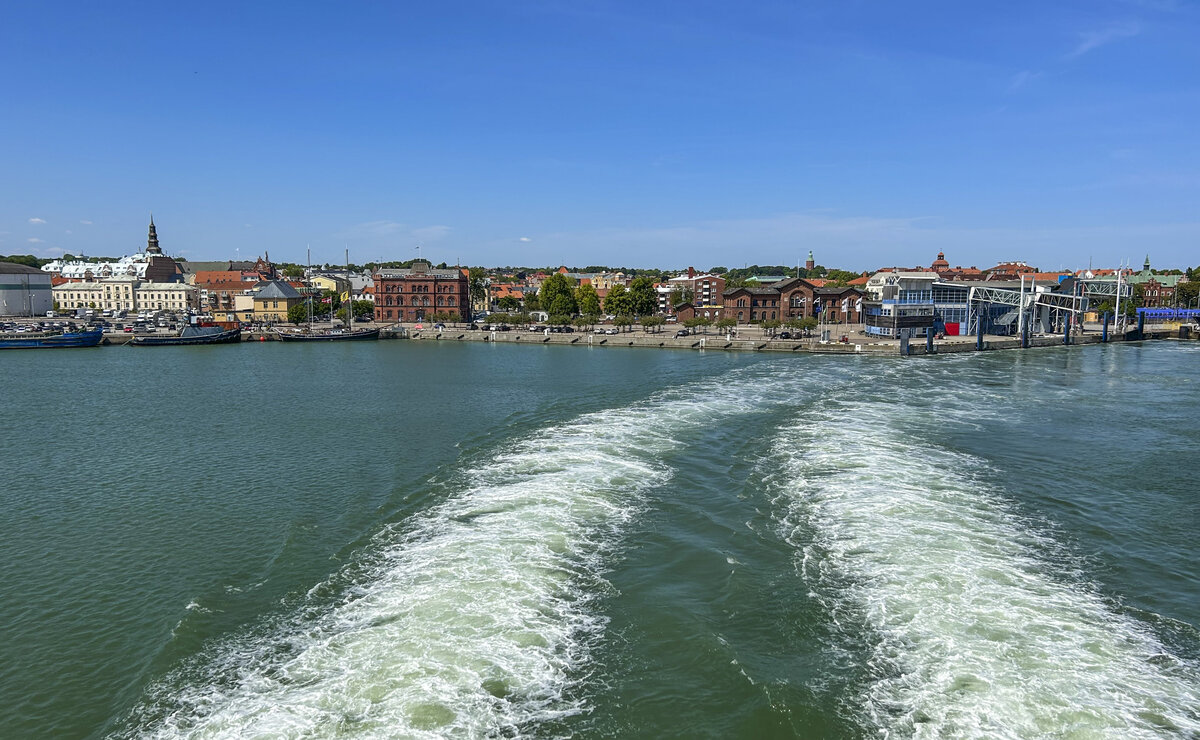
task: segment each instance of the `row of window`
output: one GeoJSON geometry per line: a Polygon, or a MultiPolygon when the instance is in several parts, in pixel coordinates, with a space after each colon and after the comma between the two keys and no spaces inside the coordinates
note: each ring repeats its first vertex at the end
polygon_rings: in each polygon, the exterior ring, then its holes
{"type": "MultiPolygon", "coordinates": [[[[455,293],[459,292],[457,284],[435,284],[433,292],[442,293],[455,293]]],[[[388,293],[401,293],[406,292],[404,284],[388,283],[383,283],[383,292],[388,293]]],[[[411,285],[407,292],[426,293],[430,292],[430,285],[424,284],[411,285]]]]}
{"type": "MultiPolygon", "coordinates": [[[[438,296],[436,302],[436,306],[456,306],[457,302],[455,296],[450,296],[446,297],[438,296]]],[[[414,296],[411,300],[411,306],[431,306],[429,297],[422,297],[414,296]]],[[[393,305],[404,306],[404,297],[397,297],[393,303],[393,299],[390,295],[385,297],[385,305],[389,306],[393,305]]]]}
{"type": "MultiPolygon", "coordinates": [[[[405,318],[405,312],[402,310],[382,309],[376,309],[377,318],[384,320],[398,320],[405,318]]],[[[410,319],[415,319],[419,320],[424,318],[424,310],[411,311],[411,309],[408,313],[410,319]]],[[[450,312],[451,320],[458,320],[458,313],[450,312]]]]}

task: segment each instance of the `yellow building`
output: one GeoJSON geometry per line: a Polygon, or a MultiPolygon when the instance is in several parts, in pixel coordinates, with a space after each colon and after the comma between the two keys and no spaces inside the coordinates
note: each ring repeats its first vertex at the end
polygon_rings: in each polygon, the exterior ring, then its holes
{"type": "Polygon", "coordinates": [[[301,303],[303,299],[300,293],[288,283],[283,281],[272,281],[255,293],[253,297],[253,315],[255,320],[267,322],[286,322],[288,318],[288,310],[291,306],[301,303]]]}
{"type": "Polygon", "coordinates": [[[351,289],[351,284],[349,280],[345,278],[330,275],[320,274],[314,274],[307,280],[310,286],[317,289],[322,292],[327,291],[331,291],[340,295],[347,292],[351,289]]]}

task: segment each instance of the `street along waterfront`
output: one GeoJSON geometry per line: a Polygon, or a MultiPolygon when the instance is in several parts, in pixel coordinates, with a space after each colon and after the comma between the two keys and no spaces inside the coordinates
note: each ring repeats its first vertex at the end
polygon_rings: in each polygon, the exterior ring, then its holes
{"type": "Polygon", "coordinates": [[[856,737],[883,734],[997,737],[1076,733],[1099,737],[1187,737],[1200,731],[1200,649],[1192,486],[1183,466],[1155,462],[1186,459],[1200,444],[1194,343],[1131,343],[1075,352],[989,353],[928,363],[730,353],[627,352],[472,343],[383,342],[322,345],[265,344],[253,351],[180,347],[168,352],[15,353],[5,357],[11,391],[0,446],[10,474],[2,493],[0,618],[8,636],[0,645],[0,723],[15,736],[315,735],[856,737]]]}

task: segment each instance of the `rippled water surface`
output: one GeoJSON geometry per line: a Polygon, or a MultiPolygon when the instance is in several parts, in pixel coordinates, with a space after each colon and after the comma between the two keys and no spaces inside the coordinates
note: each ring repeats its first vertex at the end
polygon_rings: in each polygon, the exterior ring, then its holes
{"type": "Polygon", "coordinates": [[[281,345],[5,353],[0,454],[6,473],[0,492],[0,723],[5,738],[288,737],[1200,738],[1200,507],[1194,482],[1200,438],[1200,347],[1170,343],[1008,352],[918,360],[763,356],[696,352],[384,342],[320,347],[281,345]]]}

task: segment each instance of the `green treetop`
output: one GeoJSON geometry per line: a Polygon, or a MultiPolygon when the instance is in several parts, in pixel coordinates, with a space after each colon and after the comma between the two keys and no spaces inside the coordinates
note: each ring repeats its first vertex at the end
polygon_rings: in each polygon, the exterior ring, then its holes
{"type": "Polygon", "coordinates": [[[582,284],[576,289],[575,294],[579,312],[584,315],[598,315],[601,310],[601,306],[599,297],[594,287],[590,284],[582,284]]]}

